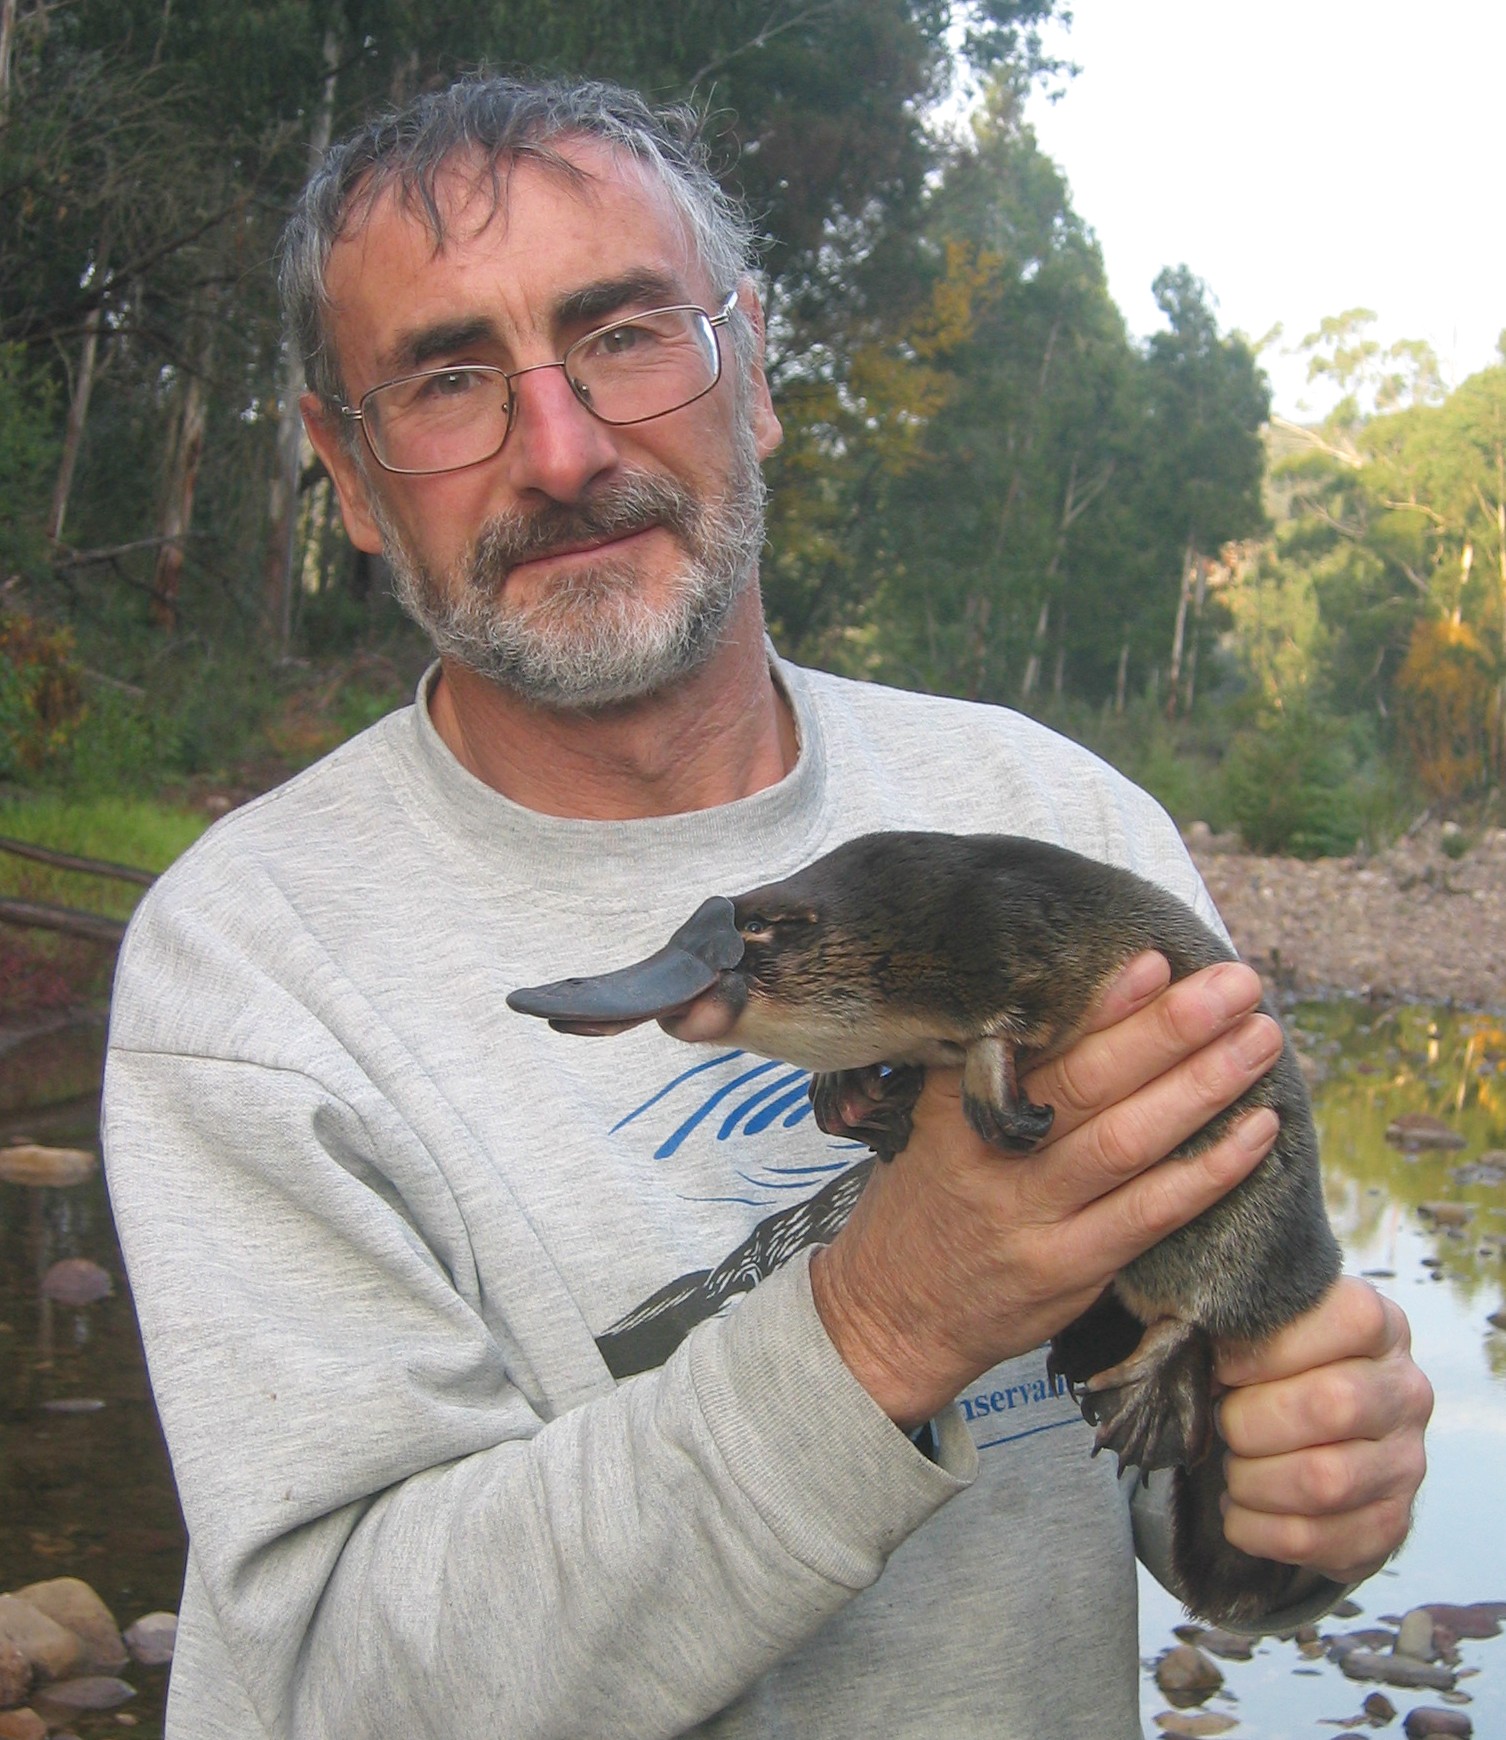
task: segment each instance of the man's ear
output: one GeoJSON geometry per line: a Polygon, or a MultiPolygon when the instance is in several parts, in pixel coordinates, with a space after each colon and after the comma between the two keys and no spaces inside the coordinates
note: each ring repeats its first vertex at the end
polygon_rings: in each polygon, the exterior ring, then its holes
{"type": "Polygon", "coordinates": [[[372,554],[380,554],[383,547],[381,534],[371,510],[368,484],[345,439],[344,432],[314,393],[304,393],[299,400],[305,425],[311,442],[334,482],[347,534],[357,549],[372,554]]]}
{"type": "Polygon", "coordinates": [[[755,349],[749,372],[748,390],[750,414],[759,459],[767,458],[782,443],[782,427],[774,410],[764,368],[765,326],[761,302],[751,280],[744,279],[739,288],[739,305],[753,327],[755,338],[755,349]]]}

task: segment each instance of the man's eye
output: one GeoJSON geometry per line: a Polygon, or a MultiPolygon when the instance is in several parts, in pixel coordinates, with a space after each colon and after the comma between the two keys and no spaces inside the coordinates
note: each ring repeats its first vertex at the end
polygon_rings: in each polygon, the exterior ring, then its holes
{"type": "Polygon", "coordinates": [[[476,390],[480,383],[480,378],[473,369],[456,369],[428,377],[422,385],[420,399],[432,401],[460,398],[476,390]]]}
{"type": "Polygon", "coordinates": [[[608,329],[597,336],[592,348],[597,356],[609,359],[619,359],[652,345],[658,336],[649,326],[632,323],[625,323],[608,329]]]}

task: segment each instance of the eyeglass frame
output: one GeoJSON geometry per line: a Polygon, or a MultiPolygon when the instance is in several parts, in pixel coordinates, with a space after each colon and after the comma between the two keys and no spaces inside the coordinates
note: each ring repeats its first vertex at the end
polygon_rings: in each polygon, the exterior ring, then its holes
{"type": "Polygon", "coordinates": [[[738,299],[738,288],[731,289],[715,314],[695,304],[677,304],[655,307],[608,322],[573,341],[559,358],[508,372],[493,364],[457,363],[393,377],[370,388],[353,407],[342,402],[336,407],[344,418],[359,423],[369,451],[380,468],[394,475],[417,476],[444,475],[492,460],[503,450],[516,418],[518,399],[512,384],[526,374],[552,368],[561,369],[576,401],[592,416],[609,427],[628,427],[651,421],[691,405],[715,389],[723,375],[723,363],[720,344],[715,344],[716,370],[708,384],[690,398],[664,410],[629,419],[609,419],[584,399],[567,366],[572,353],[618,327],[657,315],[685,312],[701,316],[713,334],[728,322],[738,299]],[[408,468],[391,465],[380,456],[365,418],[365,406],[376,393],[411,382],[436,378],[463,370],[500,377],[507,390],[507,412],[501,440],[491,452],[460,464],[436,468],[408,468]]]}

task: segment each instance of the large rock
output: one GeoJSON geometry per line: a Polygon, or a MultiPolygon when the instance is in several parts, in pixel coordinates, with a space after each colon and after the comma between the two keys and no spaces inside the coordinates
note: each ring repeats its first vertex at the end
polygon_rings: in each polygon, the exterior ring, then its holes
{"type": "Polygon", "coordinates": [[[1409,1712],[1404,1721],[1404,1732],[1408,1740],[1425,1740],[1429,1737],[1446,1736],[1466,1740],[1474,1734],[1472,1719],[1462,1711],[1430,1707],[1419,1707],[1409,1712]]]}
{"type": "Polygon", "coordinates": [[[24,1707],[0,1712],[0,1740],[45,1740],[48,1726],[34,1710],[24,1707]]]}
{"type": "Polygon", "coordinates": [[[103,1601],[87,1583],[77,1578],[63,1577],[33,1584],[16,1591],[16,1596],[74,1633],[84,1644],[84,1652],[78,1669],[85,1673],[109,1672],[124,1665],[129,1657],[113,1617],[103,1601]]]}
{"type": "Polygon", "coordinates": [[[84,1656],[85,1646],[78,1636],[27,1602],[12,1594],[0,1595],[0,1640],[10,1642],[26,1656],[39,1678],[54,1680],[66,1678],[76,1672],[84,1656]]]}
{"type": "Polygon", "coordinates": [[[23,1651],[10,1641],[0,1641],[0,1709],[6,1709],[22,1703],[30,1689],[34,1677],[30,1660],[23,1651]]]}

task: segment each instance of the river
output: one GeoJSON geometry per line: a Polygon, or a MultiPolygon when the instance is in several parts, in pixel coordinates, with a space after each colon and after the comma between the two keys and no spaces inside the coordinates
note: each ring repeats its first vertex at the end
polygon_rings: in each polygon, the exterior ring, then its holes
{"type": "MultiPolygon", "coordinates": [[[[1359,1003],[1300,1004],[1288,1017],[1312,1070],[1329,1205],[1351,1271],[1365,1273],[1408,1310],[1418,1356],[1438,1392],[1429,1442],[1430,1468],[1411,1540],[1390,1566],[1356,1593],[1361,1616],[1324,1622],[1325,1634],[1366,1627],[1426,1603],[1506,1602],[1506,1332],[1489,1324],[1506,1297],[1506,1183],[1461,1180],[1457,1170],[1487,1151],[1506,1149],[1506,1026],[1494,1019],[1416,1008],[1377,1011],[1359,1003]],[[1386,1139],[1387,1125],[1400,1112],[1432,1112],[1464,1139],[1461,1148],[1407,1153],[1386,1139]],[[1419,1204],[1465,1204],[1467,1224],[1439,1229],[1419,1204]]],[[[0,1555],[0,1591],[53,1576],[80,1576],[97,1590],[123,1626],[149,1611],[176,1607],[184,1553],[182,1525],[149,1391],[103,1183],[98,1176],[69,1189],[0,1184],[0,1555]],[[41,1274],[63,1257],[89,1258],[115,1277],[112,1297],[73,1309],[38,1297],[41,1274]]],[[[1333,1661],[1274,1638],[1261,1643],[1250,1661],[1221,1661],[1225,1684],[1200,1708],[1231,1720],[1232,1740],[1290,1740],[1339,1731],[1375,1687],[1346,1679],[1333,1661]]],[[[1506,1638],[1462,1642],[1459,1690],[1478,1736],[1506,1736],[1506,1638]]],[[[55,1145],[95,1146],[97,1102],[86,1092],[38,1110],[0,1112],[0,1145],[23,1135],[55,1145]]],[[[1169,1596],[1142,1578],[1143,1705],[1147,1735],[1170,1708],[1151,1671],[1184,1616],[1169,1596]]],[[[160,1740],[165,1670],[131,1668],[130,1729],[112,1711],[75,1722],[80,1740],[129,1732],[143,1740],[160,1740]]],[[[1438,1693],[1383,1689],[1400,1712],[1440,1701],[1438,1693]]],[[[76,1061],[52,1069],[44,1058],[27,1066],[35,1082],[63,1084],[76,1061]]]]}

